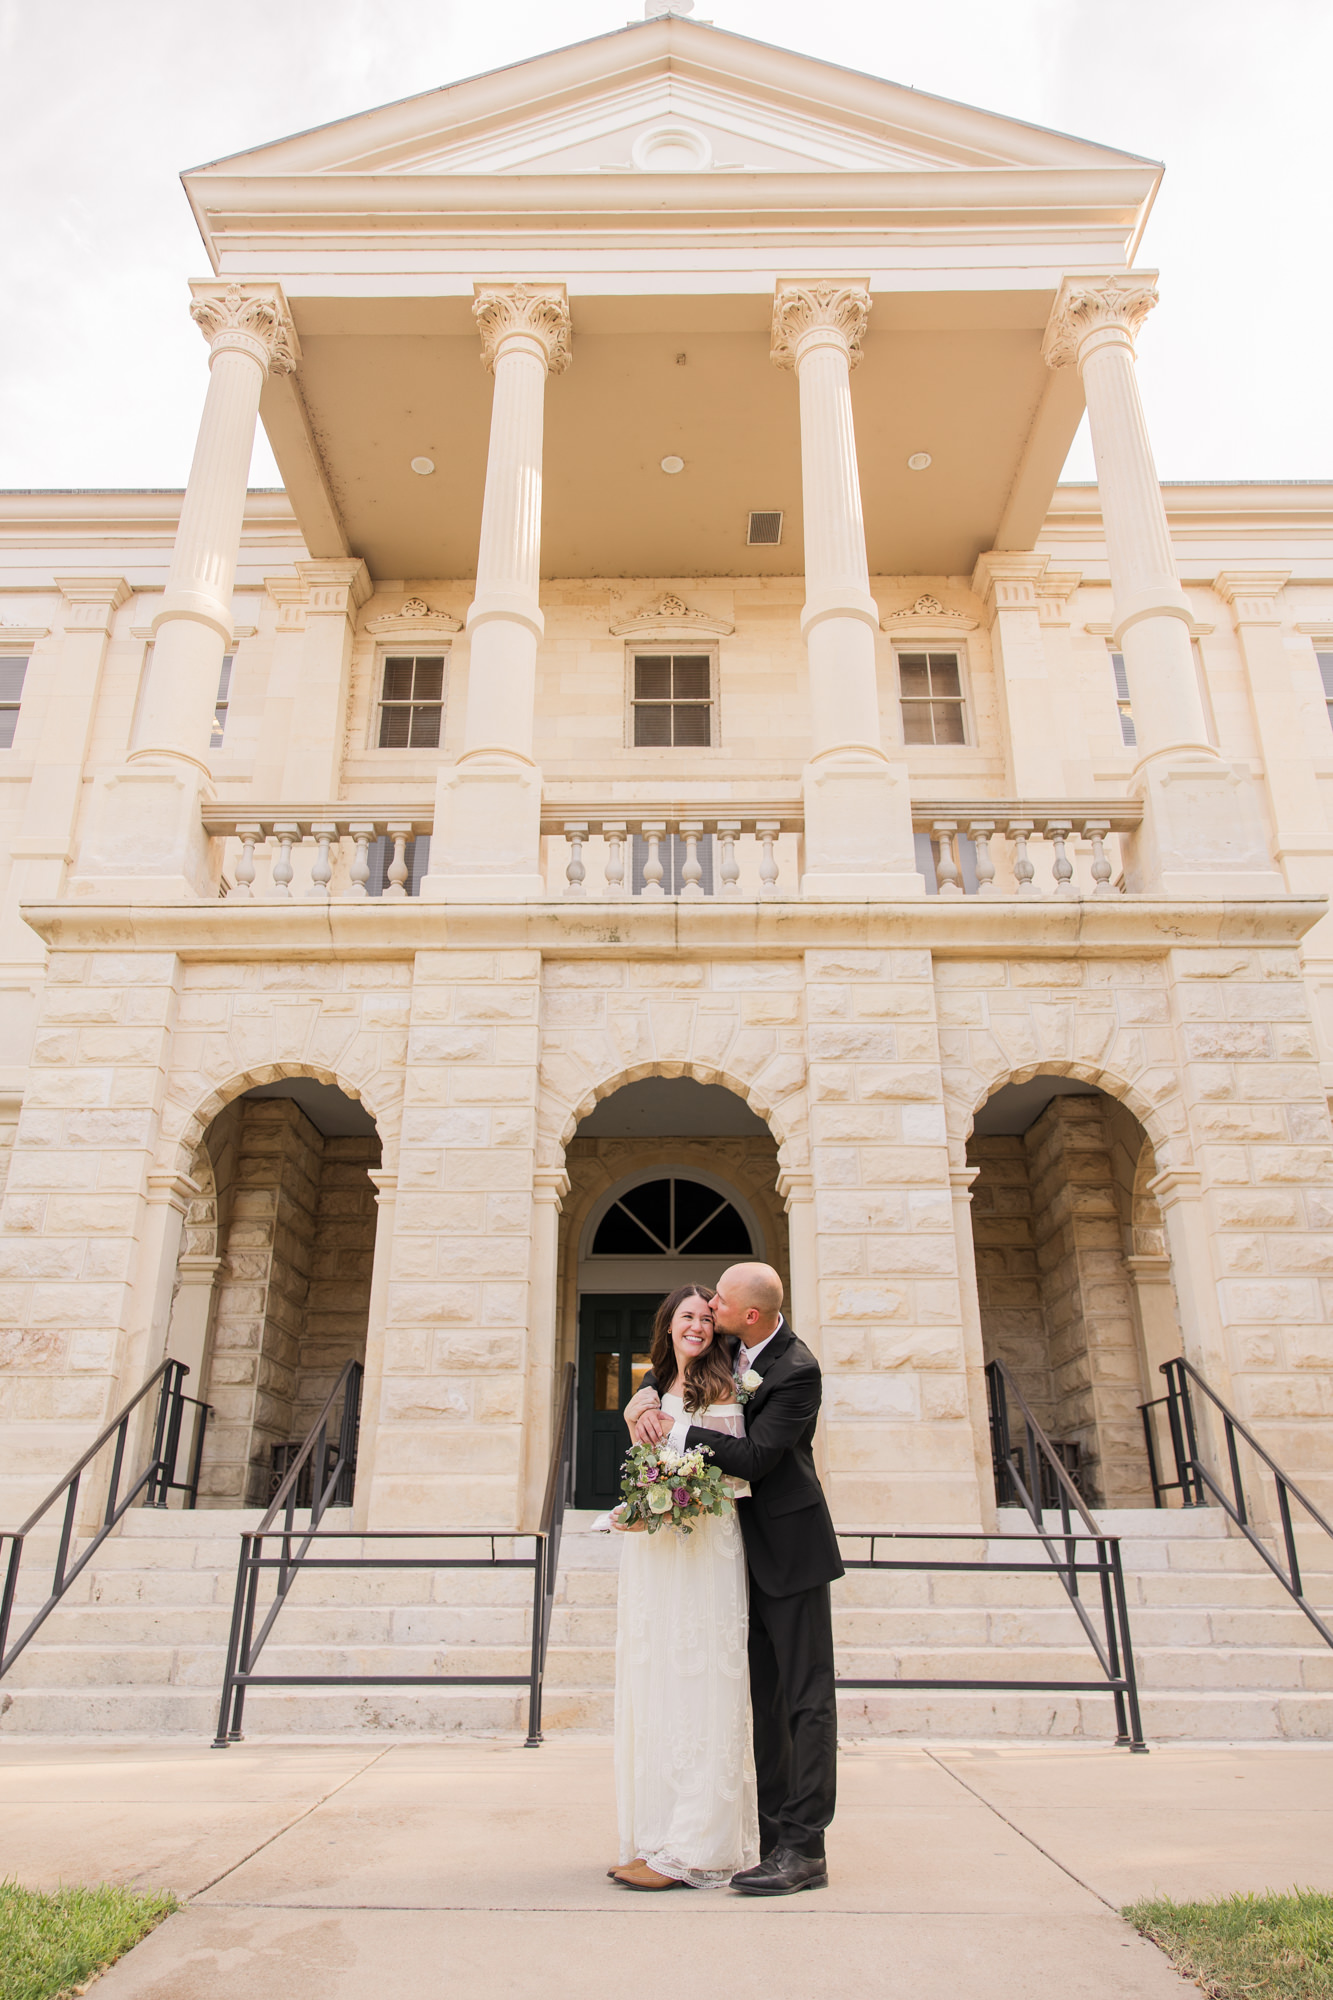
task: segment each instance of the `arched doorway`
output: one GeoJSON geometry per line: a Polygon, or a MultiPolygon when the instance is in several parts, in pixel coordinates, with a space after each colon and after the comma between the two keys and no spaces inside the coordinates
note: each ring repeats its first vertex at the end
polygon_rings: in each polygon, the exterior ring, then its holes
{"type": "Polygon", "coordinates": [[[1151,1142],[1129,1108],[1086,1081],[1052,1073],[1000,1087],[977,1112],[967,1154],[973,1169],[972,1224],[984,1358],[1003,1360],[1089,1501],[1103,1507],[1153,1505],[1141,1407],[1161,1394],[1159,1363],[1182,1349],[1179,1324],[1160,1214],[1148,1188],[1156,1170],[1151,1142]]]}
{"type": "Polygon", "coordinates": [[[266,1505],[291,1448],[303,1439],[348,1359],[365,1360],[377,1212],[372,1171],[380,1165],[381,1147],[376,1125],[365,1107],[332,1084],[297,1076],[252,1088],[231,1101],[212,1121],[196,1153],[191,1175],[201,1190],[187,1213],[176,1275],[167,1352],[190,1366],[189,1389],[210,1407],[202,1454],[199,1506],[212,1508],[266,1505]]]}
{"type": "Polygon", "coordinates": [[[565,1151],[571,1188],[561,1220],[561,1357],[575,1361],[577,1381],[576,1506],[603,1508],[618,1497],[618,1471],[626,1439],[620,1412],[646,1370],[653,1313],[664,1294],[683,1282],[714,1283],[728,1265],[751,1256],[772,1262],[786,1278],[786,1222],[777,1188],[777,1147],[767,1127],[732,1091],[682,1078],[651,1078],[632,1083],[599,1102],[565,1151]]]}

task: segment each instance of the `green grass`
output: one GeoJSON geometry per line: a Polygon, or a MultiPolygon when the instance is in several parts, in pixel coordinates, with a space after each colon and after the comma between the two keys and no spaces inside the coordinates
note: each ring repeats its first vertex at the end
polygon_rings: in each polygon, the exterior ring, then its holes
{"type": "Polygon", "coordinates": [[[93,1887],[64,1887],[50,1894],[24,1889],[11,1879],[0,1883],[0,2000],[55,2000],[83,1990],[85,1985],[137,1943],[177,1906],[176,1898],[168,1893],[140,1892],[104,1884],[93,1887]]]}
{"type": "Polygon", "coordinates": [[[1122,1913],[1140,1932],[1159,1946],[1180,1972],[1194,1979],[1211,2000],[1333,2000],[1333,1896],[1310,1890],[1293,1890],[1290,1894],[1237,1895],[1202,1903],[1176,1903],[1167,1898],[1147,1899],[1126,1908],[1122,1913]]]}

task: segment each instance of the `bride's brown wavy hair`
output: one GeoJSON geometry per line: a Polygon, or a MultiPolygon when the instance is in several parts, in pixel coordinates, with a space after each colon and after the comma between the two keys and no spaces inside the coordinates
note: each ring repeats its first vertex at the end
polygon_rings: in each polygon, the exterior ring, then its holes
{"type": "MultiPolygon", "coordinates": [[[[712,1404],[734,1401],[733,1340],[715,1331],[711,1347],[687,1363],[683,1371],[682,1396],[686,1412],[697,1413],[712,1404]]],[[[689,1284],[679,1287],[663,1299],[654,1319],[650,1349],[650,1365],[661,1394],[668,1391],[677,1373],[677,1362],[671,1335],[671,1325],[678,1308],[693,1296],[709,1302],[713,1293],[697,1285],[689,1284]]]]}

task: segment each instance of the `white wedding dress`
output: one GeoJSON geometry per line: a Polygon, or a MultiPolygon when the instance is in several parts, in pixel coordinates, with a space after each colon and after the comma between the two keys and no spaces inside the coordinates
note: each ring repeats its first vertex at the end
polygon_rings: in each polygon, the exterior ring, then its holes
{"type": "MultiPolygon", "coordinates": [[[[622,1539],[616,1656],[615,1757],[621,1865],[641,1856],[655,1871],[699,1888],[724,1886],[734,1873],[758,1863],[759,1841],[747,1655],[747,1571],[740,1527],[734,1511],[706,1518],[687,1536],[672,1528],[625,1534],[622,1539]]],[[[740,1405],[714,1405],[691,1419],[699,1426],[741,1436],[745,1428],[740,1405]]],[[[667,1395],[661,1407],[673,1420],[684,1410],[680,1397],[667,1395]]]]}

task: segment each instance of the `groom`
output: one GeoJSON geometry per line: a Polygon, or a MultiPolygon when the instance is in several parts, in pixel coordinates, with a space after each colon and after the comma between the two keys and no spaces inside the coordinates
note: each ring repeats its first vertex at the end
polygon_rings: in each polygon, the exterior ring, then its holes
{"type": "Polygon", "coordinates": [[[751,1496],[737,1501],[749,1572],[749,1657],[762,1861],[732,1878],[732,1887],[748,1895],[783,1895],[828,1884],[823,1833],[834,1815],[837,1743],[830,1582],[844,1573],[829,1512],[814,1467],[812,1444],[822,1396],[819,1364],[783,1319],[783,1286],[776,1271],[762,1263],[744,1263],[726,1270],[711,1301],[716,1331],[740,1339],[737,1378],[752,1370],[760,1379],[745,1407],[745,1437],[735,1438],[691,1425],[688,1415],[672,1424],[660,1408],[652,1375],[624,1412],[636,1442],[668,1440],[678,1451],[704,1444],[725,1473],[750,1482],[751,1496]]]}

